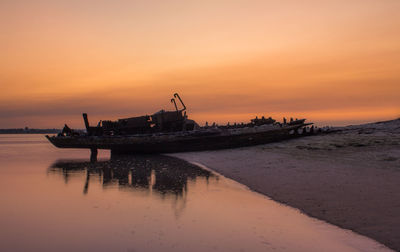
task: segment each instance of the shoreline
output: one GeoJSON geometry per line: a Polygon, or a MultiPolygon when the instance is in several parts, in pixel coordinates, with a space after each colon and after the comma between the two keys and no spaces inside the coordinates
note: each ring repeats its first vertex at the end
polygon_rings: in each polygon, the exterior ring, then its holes
{"type": "Polygon", "coordinates": [[[400,251],[400,178],[400,119],[390,121],[360,125],[341,127],[342,131],[325,135],[312,136],[280,142],[243,148],[213,151],[176,153],[170,155],[187,161],[200,163],[225,176],[247,186],[252,190],[265,195],[276,201],[298,209],[310,216],[369,237],[395,250],[400,251]]]}

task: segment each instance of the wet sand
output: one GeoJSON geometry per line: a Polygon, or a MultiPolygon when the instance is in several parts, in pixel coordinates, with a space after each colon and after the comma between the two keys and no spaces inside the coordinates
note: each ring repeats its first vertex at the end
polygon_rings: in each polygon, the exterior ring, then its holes
{"type": "Polygon", "coordinates": [[[100,150],[98,163],[89,162],[89,151],[62,149],[58,149],[49,144],[43,135],[2,135],[0,139],[0,197],[1,201],[0,214],[0,251],[24,252],[29,251],[94,251],[98,252],[105,251],[189,251],[193,252],[216,251],[228,252],[258,251],[351,252],[360,251],[365,252],[392,251],[379,243],[367,238],[322,222],[299,213],[296,209],[284,206],[258,193],[254,193],[238,183],[176,158],[154,155],[115,155],[110,157],[109,152],[100,150]]]}
{"type": "Polygon", "coordinates": [[[341,132],[324,135],[313,136],[277,143],[229,150],[183,153],[172,154],[172,156],[179,157],[191,162],[197,162],[214,170],[278,201],[299,209],[309,215],[372,238],[400,252],[400,119],[391,121],[378,123],[344,127],[341,132]]]}

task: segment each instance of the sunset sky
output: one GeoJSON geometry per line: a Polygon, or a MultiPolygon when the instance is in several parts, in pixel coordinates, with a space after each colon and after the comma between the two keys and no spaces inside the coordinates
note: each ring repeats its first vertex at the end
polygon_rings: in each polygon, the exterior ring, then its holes
{"type": "Polygon", "coordinates": [[[74,127],[83,128],[81,112],[87,112],[92,125],[101,119],[109,119],[153,113],[161,109],[174,109],[169,99],[178,91],[188,108],[188,116],[201,123],[215,121],[219,123],[246,121],[257,115],[272,116],[281,121],[283,116],[304,117],[320,125],[340,125],[400,118],[400,0],[348,0],[316,1],[286,0],[279,1],[233,0],[174,1],[164,0],[131,1],[117,0],[111,1],[53,0],[35,1],[1,0],[0,5],[0,128],[25,127],[62,127],[65,122],[74,127]]]}

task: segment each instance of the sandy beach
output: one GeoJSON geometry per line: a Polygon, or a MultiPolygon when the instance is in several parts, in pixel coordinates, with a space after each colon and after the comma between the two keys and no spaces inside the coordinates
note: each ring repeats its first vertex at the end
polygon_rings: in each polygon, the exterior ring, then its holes
{"type": "Polygon", "coordinates": [[[214,170],[247,186],[251,189],[266,195],[277,201],[299,209],[309,215],[372,238],[400,252],[400,119],[390,121],[338,128],[342,131],[323,135],[312,136],[276,143],[236,149],[172,154],[187,161],[200,163],[214,170]]]}

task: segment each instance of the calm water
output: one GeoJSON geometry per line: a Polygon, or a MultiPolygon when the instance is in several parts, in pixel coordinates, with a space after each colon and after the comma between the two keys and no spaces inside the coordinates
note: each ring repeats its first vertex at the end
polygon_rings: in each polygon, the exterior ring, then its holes
{"type": "Polygon", "coordinates": [[[42,135],[0,135],[0,251],[269,251],[384,251],[386,248],[372,240],[308,217],[296,210],[279,204],[259,194],[250,191],[245,187],[235,182],[175,158],[160,156],[128,156],[110,157],[109,152],[99,152],[99,163],[89,163],[89,152],[85,150],[60,150],[50,145],[42,135]]]}

